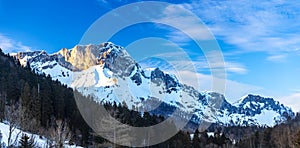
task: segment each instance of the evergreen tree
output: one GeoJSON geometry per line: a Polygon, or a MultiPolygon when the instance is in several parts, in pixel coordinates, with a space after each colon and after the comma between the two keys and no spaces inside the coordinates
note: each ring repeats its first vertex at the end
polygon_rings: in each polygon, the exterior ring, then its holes
{"type": "Polygon", "coordinates": [[[32,119],[31,118],[33,126],[38,127],[40,125],[41,119],[41,102],[38,92],[38,88],[34,87],[33,86],[31,98],[32,98],[31,104],[30,106],[32,107],[30,107],[32,119]]]}
{"type": "Polygon", "coordinates": [[[35,144],[34,138],[31,138],[25,134],[23,134],[19,142],[20,144],[20,148],[32,148],[36,145],[35,144]]]}
{"type": "Polygon", "coordinates": [[[53,115],[53,97],[51,94],[52,88],[51,90],[50,85],[47,81],[47,78],[41,85],[40,93],[41,105],[41,124],[46,127],[49,127],[50,120],[53,115]]]}
{"type": "Polygon", "coordinates": [[[271,128],[267,128],[264,132],[263,135],[262,139],[263,137],[262,143],[263,147],[271,147],[271,128]]]}
{"type": "Polygon", "coordinates": [[[0,93],[0,122],[2,122],[4,118],[5,114],[4,115],[5,109],[6,95],[7,94],[4,94],[0,93]]]}
{"type": "MultiPolygon", "coordinates": [[[[53,93],[54,91],[53,98],[53,108],[54,106],[55,116],[60,119],[62,119],[63,118],[65,113],[64,112],[64,105],[65,107],[64,102],[65,104],[64,100],[65,94],[62,90],[64,90],[60,87],[62,86],[56,85],[54,85],[53,88],[53,93]]],[[[55,82],[58,83],[58,81],[55,82]]]]}
{"type": "Polygon", "coordinates": [[[261,147],[260,146],[260,136],[258,130],[256,133],[255,131],[254,138],[254,146],[257,148],[261,147]]]}
{"type": "Polygon", "coordinates": [[[21,97],[21,104],[23,109],[27,111],[26,112],[30,110],[31,99],[31,95],[30,92],[31,94],[31,89],[28,83],[26,82],[22,90],[21,97]]]}
{"type": "Polygon", "coordinates": [[[194,135],[192,141],[192,146],[195,148],[196,148],[200,146],[200,137],[198,128],[197,128],[194,133],[194,135]]]}
{"type": "Polygon", "coordinates": [[[201,147],[202,147],[208,143],[208,139],[209,139],[207,132],[207,130],[203,130],[205,131],[200,132],[200,143],[201,147]]]}
{"type": "Polygon", "coordinates": [[[300,130],[299,130],[296,135],[295,137],[295,141],[294,142],[297,147],[300,147],[300,130]]]}

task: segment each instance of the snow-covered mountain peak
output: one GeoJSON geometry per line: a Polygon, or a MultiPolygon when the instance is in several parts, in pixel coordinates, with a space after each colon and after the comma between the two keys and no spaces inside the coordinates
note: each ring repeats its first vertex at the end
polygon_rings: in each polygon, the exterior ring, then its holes
{"type": "Polygon", "coordinates": [[[289,117],[293,117],[294,113],[288,108],[270,98],[265,98],[253,95],[248,95],[233,105],[228,102],[222,94],[214,92],[200,92],[192,87],[181,83],[174,75],[165,72],[157,67],[148,67],[153,64],[146,64],[148,69],[143,69],[127,52],[125,49],[110,42],[106,42],[99,45],[92,44],[88,45],[77,45],[70,49],[64,48],[53,54],[48,54],[44,51],[20,53],[15,55],[21,63],[28,63],[32,70],[38,73],[43,73],[51,75],[52,79],[57,80],[71,87],[75,88],[85,95],[92,95],[100,102],[113,102],[122,103],[124,100],[128,107],[163,115],[166,116],[175,116],[179,118],[188,118],[187,114],[193,114],[192,121],[197,124],[203,121],[222,124],[245,125],[265,125],[272,126],[276,123],[285,121],[289,117]],[[181,113],[177,113],[177,115],[172,115],[174,108],[178,108],[181,113]],[[262,120],[268,116],[269,121],[262,120]]]}
{"type": "Polygon", "coordinates": [[[239,100],[239,101],[234,104],[234,105],[238,107],[249,108],[254,107],[252,106],[263,107],[268,105],[279,106],[284,106],[281,104],[277,101],[276,101],[272,98],[268,98],[262,97],[258,95],[248,94],[249,95],[245,96],[239,100]]]}
{"type": "Polygon", "coordinates": [[[116,75],[120,77],[129,77],[132,73],[135,69],[135,71],[139,71],[140,67],[132,57],[128,54],[126,50],[121,47],[108,42],[109,43],[104,43],[99,46],[101,46],[99,56],[97,60],[97,64],[103,65],[104,67],[109,69],[111,71],[116,75]]]}
{"type": "MultiPolygon", "coordinates": [[[[78,71],[85,70],[92,66],[99,64],[99,59],[102,54],[108,55],[108,53],[116,53],[122,51],[122,52],[126,52],[124,49],[119,46],[112,44],[114,43],[106,42],[108,43],[103,43],[99,45],[94,44],[84,45],[77,45],[70,49],[64,48],[63,48],[59,51],[51,55],[53,56],[57,56],[58,60],[66,62],[71,64],[73,66],[63,66],[73,71],[78,71]]],[[[64,65],[64,62],[60,64],[64,65]]]]}
{"type": "Polygon", "coordinates": [[[13,55],[14,56],[18,59],[19,59],[21,65],[24,67],[26,66],[28,61],[33,58],[39,56],[47,56],[48,54],[43,50],[39,51],[27,52],[19,52],[13,55]]]}
{"type": "Polygon", "coordinates": [[[103,42],[105,43],[101,43],[100,46],[103,51],[114,50],[115,50],[119,51],[125,49],[123,47],[116,45],[111,42],[103,42]]]}
{"type": "Polygon", "coordinates": [[[277,111],[278,112],[282,114],[285,113],[293,116],[294,114],[291,109],[291,108],[286,107],[282,104],[281,104],[277,101],[276,101],[272,98],[265,98],[258,95],[254,95],[250,94],[242,100],[238,106],[239,108],[243,108],[247,114],[253,114],[253,112],[259,112],[264,109],[277,111]]]}

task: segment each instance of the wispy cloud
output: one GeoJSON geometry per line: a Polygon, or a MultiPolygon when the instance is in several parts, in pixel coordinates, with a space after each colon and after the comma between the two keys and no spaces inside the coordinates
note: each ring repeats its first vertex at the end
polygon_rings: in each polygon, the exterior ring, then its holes
{"type": "Polygon", "coordinates": [[[300,111],[300,93],[298,92],[299,93],[295,93],[287,96],[279,97],[278,101],[279,100],[282,103],[292,108],[293,111],[298,112],[300,111]]]}
{"type": "MultiPolygon", "coordinates": [[[[187,84],[194,87],[195,88],[202,91],[213,91],[221,93],[225,95],[229,102],[233,103],[240,99],[241,97],[251,93],[255,94],[259,92],[263,91],[263,88],[256,86],[242,83],[230,80],[222,80],[218,78],[213,77],[212,76],[199,73],[195,73],[188,71],[177,71],[177,74],[182,78],[180,79],[182,83],[187,84]],[[221,82],[225,82],[223,86],[213,87],[213,78],[214,78],[215,81],[221,82]],[[198,82],[194,81],[196,76],[199,81],[198,82]]],[[[222,83],[217,83],[217,85],[222,85],[222,83]]]]}
{"type": "MultiPolygon", "coordinates": [[[[214,38],[210,31],[208,29],[203,23],[200,18],[199,18],[188,11],[184,7],[181,3],[177,5],[171,5],[165,8],[166,9],[162,12],[163,16],[159,19],[153,21],[169,25],[176,28],[176,29],[170,31],[167,36],[170,40],[180,45],[184,45],[192,40],[214,40],[214,38]]],[[[162,27],[159,24],[158,27],[162,27]]]]}
{"type": "Polygon", "coordinates": [[[164,53],[155,55],[155,57],[167,60],[169,64],[169,68],[166,63],[161,60],[154,59],[150,60],[149,61],[148,59],[146,64],[151,64],[146,66],[154,66],[158,67],[162,66],[166,69],[171,69],[171,67],[176,68],[182,70],[192,70],[194,69],[199,72],[209,72],[214,69],[220,69],[224,68],[225,69],[227,73],[240,74],[246,74],[248,71],[246,67],[242,64],[238,62],[232,61],[224,61],[224,63],[213,63],[209,64],[204,56],[199,56],[199,54],[197,58],[190,59],[187,61],[189,59],[186,59],[182,58],[183,54],[180,52],[173,52],[169,53],[164,53]]]}
{"type": "Polygon", "coordinates": [[[268,57],[267,58],[268,61],[275,62],[285,62],[287,58],[287,55],[285,54],[280,54],[276,55],[271,55],[268,57]]]}
{"type": "MultiPolygon", "coordinates": [[[[283,59],[283,55],[275,55],[284,52],[292,53],[297,52],[299,55],[300,43],[300,23],[297,23],[300,18],[300,3],[295,3],[291,1],[274,0],[261,2],[260,0],[248,1],[196,1],[196,0],[189,3],[179,4],[178,5],[194,12],[210,29],[218,40],[222,40],[226,44],[230,45],[230,49],[225,49],[227,47],[222,47],[224,50],[230,50],[235,53],[256,52],[266,52],[272,56],[267,59],[270,61],[278,62],[279,59],[283,59]]],[[[177,22],[181,24],[185,24],[188,29],[188,33],[202,32],[200,30],[195,28],[200,24],[189,20],[190,17],[178,14],[178,12],[171,7],[166,9],[164,13],[166,14],[164,19],[167,23],[173,20],[183,20],[177,22]]],[[[169,34],[170,40],[174,40],[183,44],[188,42],[190,40],[179,31],[174,31],[169,34]]],[[[206,38],[205,33],[200,36],[197,34],[201,40],[206,38]]]]}
{"type": "Polygon", "coordinates": [[[0,47],[3,51],[5,53],[11,53],[23,51],[31,51],[31,47],[24,45],[22,42],[16,41],[8,37],[1,34],[0,35],[0,47]]]}
{"type": "Polygon", "coordinates": [[[185,4],[186,7],[194,11],[211,29],[215,35],[228,43],[236,46],[243,50],[248,52],[257,51],[275,52],[282,51],[293,51],[299,48],[300,44],[300,24],[296,23],[300,18],[299,4],[291,1],[286,1],[276,0],[263,2],[256,0],[252,1],[211,1],[193,2],[190,4],[185,4]]]}
{"type": "MultiPolygon", "coordinates": [[[[227,73],[242,74],[246,74],[247,72],[247,68],[246,70],[245,66],[240,63],[236,62],[233,62],[225,61],[225,63],[221,64],[223,63],[215,63],[211,65],[210,65],[205,61],[194,61],[193,63],[196,69],[209,71],[213,69],[218,69],[223,68],[224,65],[226,67],[224,67],[226,71],[227,73]]],[[[182,61],[181,63],[183,64],[187,62],[182,61]]]]}
{"type": "Polygon", "coordinates": [[[190,69],[194,69],[194,68],[200,71],[210,71],[213,69],[218,69],[225,68],[226,72],[238,74],[246,74],[248,71],[246,67],[242,64],[238,62],[232,61],[224,61],[224,63],[214,63],[210,65],[207,62],[205,57],[201,56],[198,55],[197,58],[190,59],[190,61],[183,60],[179,60],[177,59],[182,59],[181,57],[183,56],[182,53],[178,52],[171,52],[173,53],[169,53],[157,54],[156,57],[163,57],[163,58],[168,60],[169,63],[173,65],[173,67],[178,67],[178,68],[187,70],[190,69]]]}
{"type": "Polygon", "coordinates": [[[295,88],[290,90],[295,93],[300,93],[300,89],[299,88],[295,88]]]}
{"type": "Polygon", "coordinates": [[[245,66],[240,63],[234,62],[225,62],[226,70],[229,72],[240,74],[246,74],[247,72],[247,68],[246,70],[245,66]]]}

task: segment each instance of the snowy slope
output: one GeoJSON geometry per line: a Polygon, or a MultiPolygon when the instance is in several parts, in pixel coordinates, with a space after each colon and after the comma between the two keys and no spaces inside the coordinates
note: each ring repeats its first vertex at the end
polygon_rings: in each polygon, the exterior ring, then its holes
{"type": "MultiPolygon", "coordinates": [[[[33,134],[26,132],[23,131],[16,128],[12,134],[12,138],[14,142],[16,140],[15,146],[19,146],[19,141],[23,133],[29,136],[30,137],[32,136],[34,138],[35,142],[35,147],[47,147],[47,140],[46,138],[39,135],[33,134]]],[[[1,144],[0,145],[4,143],[5,146],[9,145],[8,144],[9,129],[9,125],[2,123],[0,123],[0,132],[2,136],[2,141],[0,141],[1,144]]],[[[79,148],[79,146],[71,145],[67,145],[66,143],[65,148],[79,148]]]]}
{"type": "MultiPolygon", "coordinates": [[[[227,102],[223,95],[213,92],[200,92],[189,86],[180,83],[174,75],[165,72],[156,67],[144,69],[127,53],[125,49],[112,43],[108,42],[100,45],[78,45],[71,49],[63,49],[56,53],[49,55],[44,52],[24,52],[14,55],[23,63],[28,63],[31,68],[37,73],[42,73],[49,74],[54,80],[58,79],[60,82],[78,90],[83,94],[94,96],[97,102],[115,102],[120,103],[125,102],[129,108],[133,107],[139,110],[148,111],[154,110],[160,103],[163,103],[179,109],[182,113],[193,114],[192,122],[198,123],[202,120],[213,123],[218,123],[226,125],[260,125],[273,126],[277,123],[283,122],[289,117],[293,117],[294,113],[288,108],[270,98],[265,98],[258,96],[250,95],[246,96],[233,105],[227,102]]],[[[171,114],[165,112],[164,108],[159,108],[162,110],[154,112],[168,116],[171,114]]],[[[182,114],[178,114],[179,118],[187,118],[187,116],[182,114]]]]}

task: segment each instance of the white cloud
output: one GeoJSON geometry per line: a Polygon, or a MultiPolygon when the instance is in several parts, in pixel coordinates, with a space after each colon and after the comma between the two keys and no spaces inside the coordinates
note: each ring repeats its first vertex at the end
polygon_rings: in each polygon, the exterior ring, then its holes
{"type": "Polygon", "coordinates": [[[293,111],[298,112],[300,111],[300,93],[298,92],[299,93],[295,93],[288,96],[279,97],[278,101],[279,100],[282,103],[292,108],[293,111]]]}
{"type": "MultiPolygon", "coordinates": [[[[192,40],[214,40],[214,38],[211,33],[208,29],[197,16],[184,9],[182,5],[171,5],[167,7],[166,7],[164,11],[162,12],[163,14],[162,18],[154,20],[156,22],[166,24],[176,28],[177,30],[172,30],[167,36],[170,40],[180,45],[184,45],[192,40]]],[[[162,27],[159,24],[158,27],[162,27]]]]}
{"type": "Polygon", "coordinates": [[[10,37],[5,36],[1,34],[0,35],[0,47],[3,51],[5,53],[11,53],[23,51],[31,51],[31,47],[25,45],[21,42],[19,42],[9,38],[10,37]]]}
{"type": "MultiPolygon", "coordinates": [[[[193,61],[192,63],[194,64],[195,68],[195,69],[202,70],[210,71],[214,69],[220,69],[225,68],[225,71],[230,73],[241,74],[245,74],[247,73],[247,69],[241,64],[236,62],[229,62],[225,61],[225,63],[215,63],[211,65],[207,65],[209,64],[205,61],[193,61]],[[224,66],[226,67],[223,67],[224,66]]],[[[188,67],[189,62],[188,64],[186,61],[173,61],[174,65],[182,67],[188,67]]]]}
{"type": "Polygon", "coordinates": [[[255,94],[264,90],[262,89],[264,88],[256,86],[242,83],[230,80],[226,80],[222,79],[214,78],[212,76],[199,73],[195,73],[188,71],[177,71],[177,76],[182,83],[187,84],[201,91],[213,91],[218,92],[224,94],[226,98],[229,102],[233,103],[237,101],[243,96],[247,95],[248,94],[255,94]],[[214,87],[213,88],[213,84],[219,85],[220,86],[214,87]],[[217,83],[213,83],[213,79],[215,79],[215,82],[219,82],[217,83]],[[197,79],[195,78],[198,78],[198,82],[196,81],[197,79]],[[221,84],[224,82],[225,85],[221,84]]]}
{"type": "Polygon", "coordinates": [[[296,93],[300,93],[300,89],[298,88],[293,88],[295,89],[291,89],[291,91],[296,93]]]}
{"type": "MultiPolygon", "coordinates": [[[[186,61],[188,60],[187,58],[183,58],[184,54],[183,56],[182,52],[166,52],[168,53],[156,54],[155,57],[162,58],[168,61],[171,66],[177,69],[182,70],[188,70],[195,69],[201,71],[209,71],[218,69],[222,69],[224,68],[226,72],[237,74],[246,74],[248,71],[246,67],[242,64],[237,62],[231,61],[224,61],[224,63],[216,63],[220,61],[219,60],[215,62],[216,61],[211,61],[211,65],[209,65],[205,57],[203,56],[198,56],[197,58],[189,59],[191,61],[186,61]]],[[[150,64],[153,66],[158,66],[162,65],[164,64],[156,65],[159,64],[156,60],[155,63],[150,64]]],[[[166,67],[165,67],[166,69],[168,68],[166,67]]]]}
{"type": "Polygon", "coordinates": [[[225,61],[226,71],[239,74],[246,74],[247,72],[247,70],[244,65],[240,64],[241,63],[231,62],[226,62],[225,61]]]}
{"type": "MultiPolygon", "coordinates": [[[[193,11],[213,32],[217,39],[223,40],[226,43],[234,46],[242,52],[250,52],[263,51],[268,53],[272,53],[280,51],[295,52],[300,48],[300,24],[298,20],[300,20],[300,3],[296,3],[292,1],[283,1],[277,0],[265,1],[263,2],[258,0],[250,1],[196,1],[196,0],[188,4],[178,4],[181,6],[193,11]]],[[[193,30],[193,25],[189,25],[191,30],[193,30]]]]}
{"type": "Polygon", "coordinates": [[[282,54],[278,54],[280,55],[271,55],[268,57],[267,58],[268,61],[277,62],[284,62],[286,60],[287,56],[288,55],[282,54]]]}

